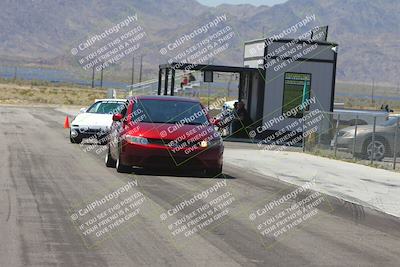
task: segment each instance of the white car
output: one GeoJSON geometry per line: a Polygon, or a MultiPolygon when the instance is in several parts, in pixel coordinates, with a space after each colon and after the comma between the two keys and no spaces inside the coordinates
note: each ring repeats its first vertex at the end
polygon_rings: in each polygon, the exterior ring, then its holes
{"type": "Polygon", "coordinates": [[[238,100],[234,100],[232,101],[228,101],[223,104],[223,110],[233,110],[234,108],[234,103],[237,102],[238,102],[238,100]]]}
{"type": "Polygon", "coordinates": [[[102,144],[107,144],[107,137],[109,133],[112,122],[112,118],[113,114],[117,113],[121,113],[125,106],[127,99],[99,99],[87,109],[82,108],[77,116],[73,120],[71,123],[70,134],[70,139],[71,143],[81,143],[83,138],[94,138],[98,140],[102,144]]]}

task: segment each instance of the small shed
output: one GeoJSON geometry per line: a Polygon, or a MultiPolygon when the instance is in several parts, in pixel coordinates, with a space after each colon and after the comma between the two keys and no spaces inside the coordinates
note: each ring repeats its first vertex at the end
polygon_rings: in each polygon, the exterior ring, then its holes
{"type": "Polygon", "coordinates": [[[277,131],[290,124],[302,117],[305,111],[319,110],[323,112],[333,111],[335,90],[336,68],[338,47],[336,43],[312,40],[280,39],[272,41],[268,39],[259,39],[245,42],[244,53],[244,67],[260,69],[260,73],[246,78],[245,85],[241,94],[242,99],[247,105],[253,119],[270,130],[277,131]]]}

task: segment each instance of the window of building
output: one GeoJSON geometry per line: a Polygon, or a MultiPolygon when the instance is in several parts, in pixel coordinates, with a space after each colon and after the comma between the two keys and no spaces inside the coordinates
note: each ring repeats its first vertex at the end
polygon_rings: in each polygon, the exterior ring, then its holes
{"type": "Polygon", "coordinates": [[[284,79],[283,104],[282,114],[288,114],[290,118],[300,118],[303,116],[303,112],[309,110],[309,105],[307,104],[310,98],[311,88],[311,74],[307,73],[298,73],[286,72],[284,79]]]}

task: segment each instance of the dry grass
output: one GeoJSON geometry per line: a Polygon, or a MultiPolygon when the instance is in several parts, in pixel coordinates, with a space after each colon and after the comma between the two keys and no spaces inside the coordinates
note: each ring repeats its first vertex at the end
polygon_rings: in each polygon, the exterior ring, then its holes
{"type": "MultiPolygon", "coordinates": [[[[13,80],[0,79],[0,104],[23,105],[35,104],[46,105],[63,105],[86,106],[92,104],[95,99],[103,98],[107,98],[107,89],[91,88],[66,84],[53,84],[48,82],[34,81],[24,81],[20,80],[12,81],[13,80]]],[[[233,99],[234,97],[227,99],[225,97],[211,96],[210,99],[210,105],[217,105],[222,107],[223,102],[233,99]]],[[[126,94],[124,90],[117,90],[117,98],[125,98],[126,94]]],[[[202,102],[204,106],[207,106],[209,98],[202,96],[197,98],[202,102]]]]}
{"type": "MultiPolygon", "coordinates": [[[[89,106],[95,99],[107,97],[106,89],[95,89],[71,86],[69,85],[59,85],[55,86],[51,84],[34,84],[12,83],[6,82],[8,83],[0,83],[0,104],[44,104],[67,105],[89,106]]],[[[119,96],[123,97],[121,92],[119,96]]]]}

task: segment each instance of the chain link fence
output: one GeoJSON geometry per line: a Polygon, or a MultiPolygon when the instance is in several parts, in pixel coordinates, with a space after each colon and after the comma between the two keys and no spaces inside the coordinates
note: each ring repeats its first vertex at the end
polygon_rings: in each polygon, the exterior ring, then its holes
{"type": "Polygon", "coordinates": [[[389,117],[384,113],[381,115],[372,115],[367,112],[357,112],[353,113],[349,112],[340,113],[330,112],[320,112],[316,115],[310,116],[309,112],[304,114],[303,125],[304,123],[303,137],[303,151],[315,154],[364,164],[374,166],[378,166],[387,169],[391,169],[400,170],[400,165],[398,159],[400,148],[400,116],[389,117]]]}

